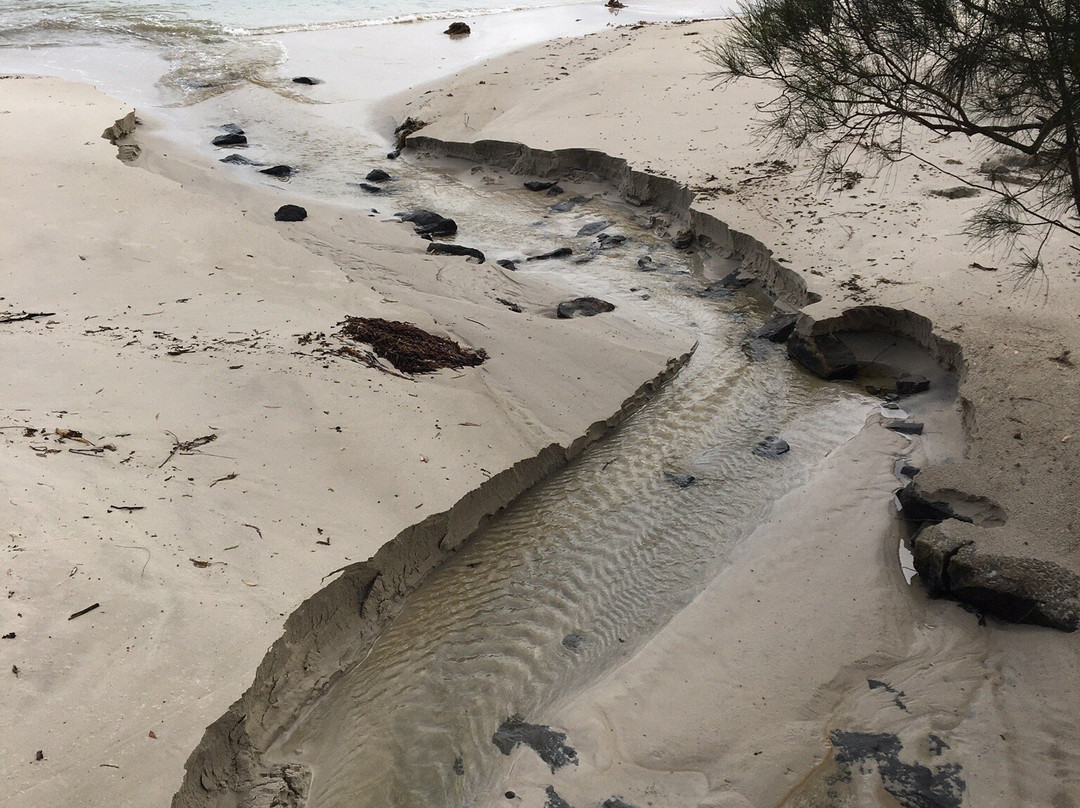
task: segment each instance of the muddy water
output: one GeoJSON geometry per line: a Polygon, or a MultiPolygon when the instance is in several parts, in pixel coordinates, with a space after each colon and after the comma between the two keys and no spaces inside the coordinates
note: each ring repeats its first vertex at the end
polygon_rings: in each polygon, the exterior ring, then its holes
{"type": "Polygon", "coordinates": [[[643,306],[654,317],[694,327],[701,343],[683,372],[617,432],[509,507],[418,589],[363,662],[351,670],[280,739],[265,760],[309,765],[314,775],[308,806],[467,805],[489,793],[506,760],[491,740],[500,724],[514,714],[541,725],[555,704],[628,655],[694,596],[779,496],[805,479],[824,454],[856,432],[876,403],[856,388],[817,383],[791,365],[776,345],[742,343],[764,315],[762,303],[746,293],[699,295],[731,266],[721,257],[693,259],[672,249],[647,212],[625,205],[592,186],[565,184],[566,194],[553,199],[521,190],[520,178],[463,170],[469,184],[451,172],[413,166],[409,185],[396,191],[398,208],[422,205],[455,217],[461,228],[457,240],[495,257],[516,258],[570,244],[575,254],[569,259],[522,264],[520,272],[536,272],[620,306],[643,306]],[[614,249],[596,250],[595,236],[575,236],[582,226],[597,221],[613,222],[604,233],[628,237],[614,249]],[[752,450],[767,435],[781,435],[793,449],[778,459],[758,457],[752,450]],[[548,206],[576,195],[587,198],[569,211],[551,211],[548,206]],[[647,254],[660,269],[642,272],[637,260],[647,254]]]}

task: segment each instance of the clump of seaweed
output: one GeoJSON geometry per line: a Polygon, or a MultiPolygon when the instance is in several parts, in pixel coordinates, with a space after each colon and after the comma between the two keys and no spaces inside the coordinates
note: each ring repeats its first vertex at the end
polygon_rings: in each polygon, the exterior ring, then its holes
{"type": "Polygon", "coordinates": [[[407,373],[429,373],[444,368],[459,369],[463,367],[481,365],[488,357],[486,350],[465,348],[453,340],[431,334],[412,324],[378,318],[366,318],[349,316],[341,324],[337,336],[370,345],[376,355],[389,361],[400,371],[407,373]]]}

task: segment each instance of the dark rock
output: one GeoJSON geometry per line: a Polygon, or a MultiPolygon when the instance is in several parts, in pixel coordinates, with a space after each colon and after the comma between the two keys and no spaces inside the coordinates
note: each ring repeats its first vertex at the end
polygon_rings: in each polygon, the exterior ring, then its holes
{"type": "Polygon", "coordinates": [[[452,219],[444,218],[439,221],[424,225],[418,225],[414,227],[414,231],[419,235],[429,237],[438,237],[454,235],[458,229],[456,222],[452,219]]]}
{"type": "Polygon", "coordinates": [[[498,266],[502,267],[510,271],[516,271],[517,269],[515,262],[509,259],[498,259],[496,262],[498,266]]]}
{"type": "Polygon", "coordinates": [[[366,176],[365,179],[370,182],[375,182],[379,183],[389,181],[393,178],[388,173],[381,169],[372,169],[366,176]]]}
{"type": "Polygon", "coordinates": [[[545,788],[546,798],[543,808],[574,808],[570,804],[557,793],[553,787],[549,785],[545,788]]]}
{"type": "Polygon", "coordinates": [[[913,478],[919,474],[921,470],[920,468],[907,464],[902,464],[899,470],[900,474],[910,478],[913,478]]]}
{"type": "Polygon", "coordinates": [[[560,185],[556,184],[551,186],[547,191],[547,196],[557,196],[561,195],[566,192],[560,185]]]}
{"type": "Polygon", "coordinates": [[[212,145],[219,147],[234,147],[247,145],[248,142],[246,136],[242,134],[227,133],[213,138],[212,145]]]}
{"type": "Polygon", "coordinates": [[[696,234],[691,230],[687,229],[678,232],[675,237],[671,240],[672,245],[677,249],[688,249],[692,247],[696,239],[696,234]]]}
{"type": "Polygon", "coordinates": [[[754,278],[742,275],[736,270],[728,274],[720,281],[725,287],[735,289],[741,289],[747,287],[753,282],[754,278]]]}
{"type": "Polygon", "coordinates": [[[787,341],[787,354],[814,375],[826,380],[850,379],[855,377],[857,370],[857,361],[855,355],[839,338],[832,334],[804,335],[795,333],[787,341]]]}
{"type": "Polygon", "coordinates": [[[472,257],[477,259],[478,263],[483,264],[485,261],[485,256],[480,250],[455,244],[432,242],[427,246],[427,253],[435,255],[448,255],[472,257]]]}
{"type": "Polygon", "coordinates": [[[697,296],[702,298],[721,299],[730,297],[734,294],[733,290],[721,281],[717,281],[698,291],[697,296]]]}
{"type": "Polygon", "coordinates": [[[324,83],[321,79],[305,76],[297,76],[292,79],[292,82],[298,84],[312,86],[324,83]]]}
{"type": "Polygon", "coordinates": [[[611,222],[601,221],[589,223],[580,228],[576,235],[579,237],[593,236],[613,225],[611,222]]]}
{"type": "Polygon", "coordinates": [[[691,474],[664,469],[662,473],[665,480],[680,488],[686,488],[692,485],[697,479],[691,474]]]}
{"type": "Polygon", "coordinates": [[[260,170],[260,173],[279,178],[287,178],[291,176],[293,169],[287,165],[277,165],[260,170]]]}
{"type": "Polygon", "coordinates": [[[924,427],[924,423],[911,421],[894,419],[886,422],[884,425],[887,429],[904,434],[909,434],[918,435],[922,434],[924,427]]]}
{"type": "Polygon", "coordinates": [[[830,735],[830,742],[834,748],[839,780],[850,781],[853,771],[867,771],[872,763],[876,768],[883,788],[899,805],[911,808],[961,808],[967,783],[960,777],[961,767],[956,764],[943,764],[933,770],[920,763],[908,763],[901,761],[902,743],[896,735],[885,733],[874,733],[834,730],[830,735]]]}
{"type": "Polygon", "coordinates": [[[265,164],[253,160],[242,155],[233,153],[219,160],[219,161],[224,163],[231,164],[251,166],[260,166],[265,164]]]}
{"type": "Polygon", "coordinates": [[[637,265],[640,270],[646,272],[651,272],[663,268],[666,264],[656,262],[654,258],[650,255],[646,255],[639,258],[637,262],[637,265]]]}
{"type": "Polygon", "coordinates": [[[279,208],[275,213],[275,221],[292,222],[302,221],[307,218],[307,212],[305,208],[296,205],[288,204],[279,208]]]}
{"type": "Polygon", "coordinates": [[[920,374],[915,374],[903,373],[898,378],[896,384],[896,393],[900,396],[907,396],[923,392],[929,390],[931,382],[928,378],[920,374]]]}
{"type": "Polygon", "coordinates": [[[377,185],[365,182],[358,183],[355,183],[355,186],[368,193],[375,194],[381,194],[385,192],[385,189],[377,185]]]}
{"type": "Polygon", "coordinates": [[[453,770],[455,775],[462,776],[465,774],[464,762],[462,757],[458,756],[455,760],[453,764],[453,770]]]}
{"type": "Polygon", "coordinates": [[[745,356],[752,361],[757,362],[763,361],[770,356],[772,351],[776,347],[764,340],[756,339],[747,339],[742,342],[740,346],[745,356]]]}
{"type": "Polygon", "coordinates": [[[1052,561],[981,553],[972,545],[965,545],[947,559],[944,578],[947,582],[947,592],[950,596],[1010,622],[1028,623],[1071,632],[1080,626],[1080,577],[1052,561]]]}
{"type": "Polygon", "coordinates": [[[493,736],[492,741],[501,752],[508,757],[519,744],[533,749],[550,768],[552,773],[569,764],[578,765],[576,750],[566,744],[566,734],[554,730],[546,726],[527,723],[520,715],[514,715],[503,722],[493,736]]]}
{"type": "Polygon", "coordinates": [[[790,451],[790,446],[786,441],[779,437],[770,435],[755,445],[752,451],[754,455],[765,458],[775,459],[790,451]]]}
{"type": "Polygon", "coordinates": [[[413,223],[415,232],[423,236],[441,236],[452,235],[457,232],[457,225],[453,220],[431,211],[422,209],[418,209],[410,212],[394,213],[395,217],[401,220],[413,223]]]}
{"type": "Polygon", "coordinates": [[[220,126],[220,129],[229,134],[244,135],[245,131],[238,125],[234,123],[228,123],[220,126]]]}
{"type": "Polygon", "coordinates": [[[555,259],[567,257],[573,254],[572,248],[568,247],[561,247],[549,252],[529,257],[523,260],[527,262],[552,259],[555,259]]]}
{"type": "MultiPolygon", "coordinates": [[[[626,802],[620,796],[614,796],[603,801],[601,808],[636,808],[636,806],[626,802]]],[[[625,7],[617,0],[609,0],[608,7],[619,8],[625,7]],[[612,2],[618,3],[618,5],[612,6],[612,2]]]]}
{"type": "Polygon", "coordinates": [[[524,187],[530,191],[537,192],[549,190],[557,184],[553,181],[548,181],[532,180],[524,183],[524,187]]]}
{"type": "Polygon", "coordinates": [[[397,159],[400,155],[400,149],[395,149],[388,153],[387,154],[387,159],[392,160],[397,159]]]}
{"type": "Polygon", "coordinates": [[[523,311],[522,307],[518,304],[499,296],[496,301],[505,306],[514,313],[522,313],[523,311]]]}
{"type": "Polygon", "coordinates": [[[567,633],[562,640],[562,645],[571,651],[576,652],[578,651],[585,640],[583,636],[575,633],[567,633]]]}
{"type": "Polygon", "coordinates": [[[957,186],[943,189],[934,189],[928,192],[932,195],[952,200],[958,199],[969,198],[979,195],[979,189],[969,186],[957,186]]]}
{"type": "Polygon", "coordinates": [[[583,297],[560,303],[557,308],[557,318],[568,319],[580,316],[587,317],[615,310],[615,306],[609,302],[593,297],[583,297]]]}
{"type": "Polygon", "coordinates": [[[436,223],[444,219],[443,215],[424,209],[417,209],[407,212],[399,212],[392,215],[404,222],[410,222],[418,226],[424,226],[436,223]]]}
{"type": "Polygon", "coordinates": [[[549,206],[549,211],[554,212],[569,212],[576,206],[584,202],[588,202],[588,198],[583,196],[576,196],[549,206]]]}
{"type": "Polygon", "coordinates": [[[621,245],[627,241],[627,236],[620,234],[614,234],[600,233],[596,239],[599,245],[600,249],[611,249],[621,245]]]}
{"type": "Polygon", "coordinates": [[[897,497],[901,505],[904,518],[918,527],[930,524],[936,524],[948,519],[954,519],[965,522],[973,522],[972,518],[957,512],[950,503],[943,500],[933,498],[932,494],[928,494],[915,484],[911,484],[897,492],[897,497]]]}
{"type": "Polygon", "coordinates": [[[797,312],[775,314],[752,333],[753,337],[778,343],[786,341],[793,333],[798,316],[797,312]]]}
{"type": "Polygon", "coordinates": [[[450,24],[450,25],[443,33],[453,37],[460,37],[469,35],[471,33],[471,29],[465,22],[455,22],[450,24]]]}

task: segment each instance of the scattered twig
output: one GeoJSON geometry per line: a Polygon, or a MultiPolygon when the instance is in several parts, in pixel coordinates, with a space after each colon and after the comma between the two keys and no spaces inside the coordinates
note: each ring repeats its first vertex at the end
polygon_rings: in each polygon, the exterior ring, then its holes
{"type": "Polygon", "coordinates": [[[255,530],[261,540],[264,537],[259,527],[253,524],[244,523],[242,526],[251,528],[251,529],[255,530]]]}
{"type": "Polygon", "coordinates": [[[117,765],[109,763],[103,763],[98,765],[100,766],[98,767],[104,767],[118,769],[121,767],[117,765]]]}
{"type": "Polygon", "coordinates": [[[1052,361],[1067,367],[1074,367],[1075,365],[1074,361],[1070,358],[1071,351],[1067,349],[1062,351],[1062,353],[1056,356],[1050,357],[1048,358],[1052,361]]]}
{"type": "Polygon", "coordinates": [[[993,272],[998,271],[997,267],[986,266],[981,264],[977,262],[972,262],[969,267],[989,272],[993,272]]]}
{"type": "Polygon", "coordinates": [[[54,316],[56,312],[26,312],[19,314],[10,314],[0,315],[0,324],[5,323],[11,323],[31,320],[42,317],[54,316]]]}
{"type": "Polygon", "coordinates": [[[158,467],[163,468],[172,458],[178,454],[193,454],[200,447],[213,442],[217,437],[216,433],[203,436],[186,441],[180,441],[176,435],[170,431],[165,431],[173,438],[174,444],[169,454],[166,458],[158,467]]]}
{"type": "Polygon", "coordinates": [[[91,605],[83,609],[73,613],[69,616],[68,621],[73,620],[99,608],[100,604],[95,602],[91,605]]]}
{"type": "Polygon", "coordinates": [[[109,508],[113,510],[122,511],[132,512],[142,510],[147,506],[122,506],[110,505],[109,508]]]}
{"type": "Polygon", "coordinates": [[[89,446],[91,447],[77,448],[70,448],[68,451],[75,454],[90,456],[102,456],[105,449],[104,447],[89,446]]]}
{"type": "Polygon", "coordinates": [[[238,478],[238,473],[234,472],[227,475],[217,479],[210,483],[209,487],[213,487],[215,485],[220,482],[232,480],[238,478]]]}
{"type": "Polygon", "coordinates": [[[369,351],[361,351],[349,346],[340,346],[334,353],[345,358],[355,361],[368,367],[399,378],[411,381],[416,381],[416,380],[395,371],[382,364],[374,353],[369,351]]]}
{"type": "Polygon", "coordinates": [[[148,547],[136,545],[114,545],[117,547],[123,549],[134,549],[143,551],[147,553],[147,559],[145,560],[140,572],[140,578],[144,577],[145,570],[148,564],[152,554],[148,547]]]}

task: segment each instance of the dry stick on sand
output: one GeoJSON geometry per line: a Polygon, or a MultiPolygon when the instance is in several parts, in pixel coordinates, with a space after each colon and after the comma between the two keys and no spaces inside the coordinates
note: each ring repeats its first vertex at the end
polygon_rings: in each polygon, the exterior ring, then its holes
{"type": "Polygon", "coordinates": [[[0,324],[7,323],[11,323],[31,320],[36,318],[54,316],[55,312],[25,312],[18,314],[10,314],[0,315],[0,324]]]}
{"type": "Polygon", "coordinates": [[[217,434],[211,434],[185,441],[180,441],[176,435],[170,431],[165,431],[173,438],[174,444],[169,454],[158,467],[163,468],[172,458],[178,454],[192,454],[200,447],[212,442],[217,438],[217,434]]]}

